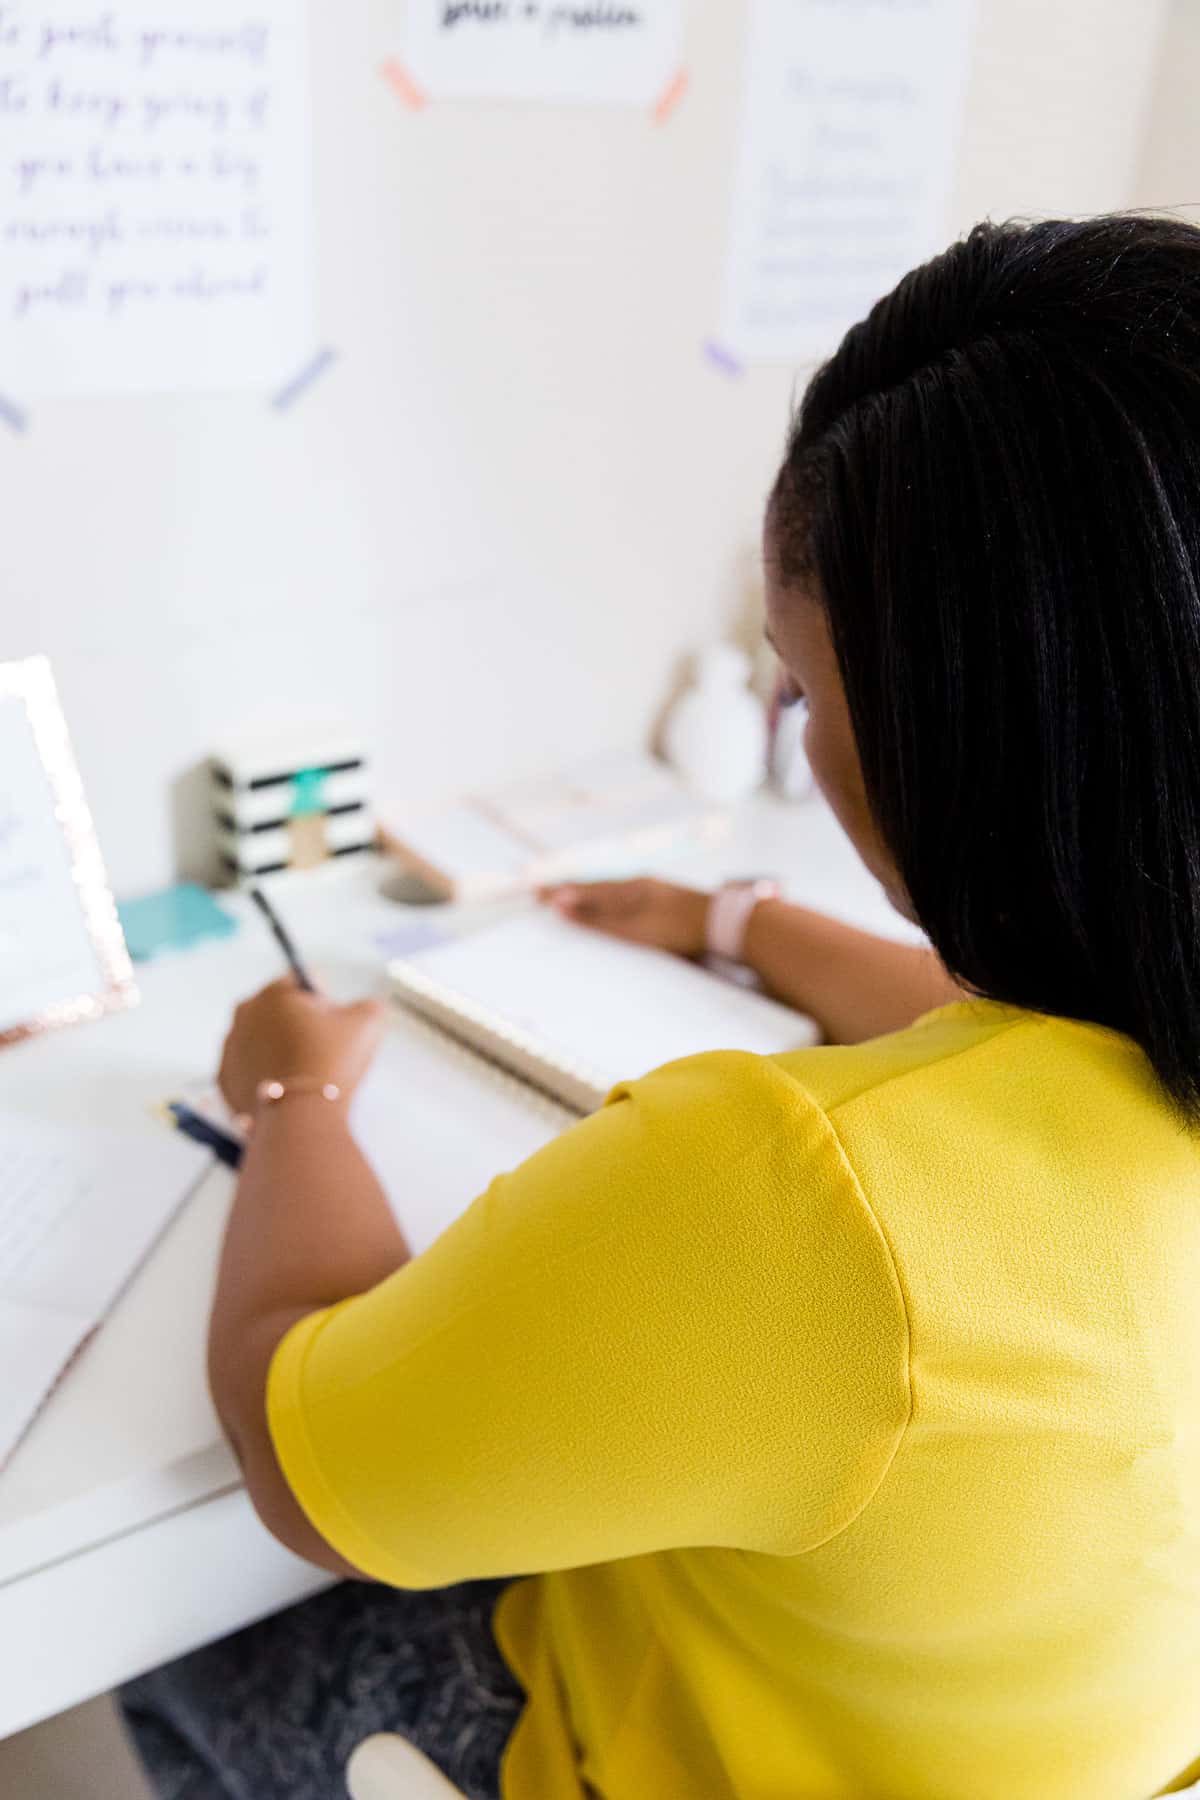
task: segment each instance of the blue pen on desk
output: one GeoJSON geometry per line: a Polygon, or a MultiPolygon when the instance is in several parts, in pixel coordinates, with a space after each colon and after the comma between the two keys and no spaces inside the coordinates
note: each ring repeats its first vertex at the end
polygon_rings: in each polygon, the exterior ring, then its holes
{"type": "Polygon", "coordinates": [[[259,910],[276,940],[300,988],[309,993],[316,992],[315,985],[309,976],[292,939],[265,893],[260,887],[255,886],[249,890],[251,899],[259,910]]]}
{"type": "Polygon", "coordinates": [[[198,1113],[182,1101],[168,1102],[167,1109],[177,1130],[193,1141],[212,1151],[221,1162],[235,1170],[239,1168],[243,1157],[243,1146],[238,1140],[198,1113]]]}

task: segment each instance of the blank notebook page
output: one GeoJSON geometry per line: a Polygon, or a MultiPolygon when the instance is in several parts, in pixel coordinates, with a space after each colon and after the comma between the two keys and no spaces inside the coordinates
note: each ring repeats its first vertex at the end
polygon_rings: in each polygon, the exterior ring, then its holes
{"type": "Polygon", "coordinates": [[[815,1043],[818,1037],[812,1021],[754,991],[742,988],[678,957],[600,936],[541,908],[417,954],[410,965],[541,1041],[550,1053],[595,1070],[608,1085],[635,1078],[668,1061],[705,1050],[728,1049],[774,1054],[815,1043]]]}
{"type": "Polygon", "coordinates": [[[0,1468],[74,1356],[101,1321],[187,1195],[211,1166],[207,1154],[185,1139],[165,1133],[150,1117],[136,1128],[55,1125],[0,1111],[0,1140],[5,1145],[0,1180],[0,1468]]]}

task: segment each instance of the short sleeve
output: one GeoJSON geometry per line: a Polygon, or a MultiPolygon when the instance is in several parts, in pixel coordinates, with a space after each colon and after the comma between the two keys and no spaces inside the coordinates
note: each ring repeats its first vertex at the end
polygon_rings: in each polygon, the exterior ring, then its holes
{"type": "Polygon", "coordinates": [[[825,1116],[790,1075],[769,1059],[723,1051],[678,1062],[616,1092],[607,1106],[493,1184],[434,1246],[372,1291],[300,1322],[273,1359],[267,1403],[273,1440],[289,1485],[322,1537],[363,1572],[402,1588],[563,1568],[686,1546],[725,1546],[797,1554],[841,1530],[869,1500],[892,1460],[909,1413],[905,1306],[887,1245],[825,1116]]]}

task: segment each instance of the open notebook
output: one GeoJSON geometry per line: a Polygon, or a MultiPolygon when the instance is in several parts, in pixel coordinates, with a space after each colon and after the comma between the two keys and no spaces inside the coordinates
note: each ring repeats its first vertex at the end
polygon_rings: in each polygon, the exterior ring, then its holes
{"type": "Polygon", "coordinates": [[[588,932],[540,909],[392,963],[389,970],[394,997],[482,1055],[581,1115],[596,1110],[617,1081],[635,1078],[668,1061],[705,1050],[729,1049],[771,1054],[815,1043],[817,1034],[812,1022],[758,993],[718,977],[691,962],[588,932]]]}
{"type": "Polygon", "coordinates": [[[152,1126],[108,1127],[34,1120],[10,1108],[0,1112],[4,1158],[0,1170],[0,1459],[1,1469],[65,1370],[99,1325],[185,1198],[207,1171],[206,1159],[191,1145],[156,1132],[152,1126]]]}
{"type": "MultiPolygon", "coordinates": [[[[398,1006],[378,1057],[355,1099],[354,1128],[414,1253],[426,1248],[490,1183],[602,1103],[611,1086],[678,1056],[719,1047],[773,1053],[814,1042],[811,1021],[676,958],[603,939],[541,911],[516,917],[388,966],[398,1006]]],[[[176,1123],[215,1137],[227,1162],[236,1163],[241,1149],[232,1120],[217,1094],[192,1092],[176,1104],[176,1123]]]]}
{"type": "MultiPolygon", "coordinates": [[[[453,1037],[399,1006],[375,1061],[355,1097],[352,1119],[356,1137],[379,1179],[413,1253],[424,1251],[496,1177],[520,1164],[577,1120],[577,1114],[492,1064],[453,1037]]],[[[231,1166],[240,1162],[243,1144],[236,1124],[216,1089],[206,1085],[189,1090],[169,1105],[177,1126],[189,1136],[197,1136],[231,1166]]]]}

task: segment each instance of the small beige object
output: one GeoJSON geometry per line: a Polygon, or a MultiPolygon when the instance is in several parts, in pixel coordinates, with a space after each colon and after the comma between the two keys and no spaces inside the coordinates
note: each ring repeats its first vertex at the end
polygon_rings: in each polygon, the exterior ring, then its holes
{"type": "Polygon", "coordinates": [[[352,1755],[346,1774],[348,1790],[353,1800],[463,1800],[460,1792],[418,1751],[406,1741],[396,1736],[381,1734],[365,1740],[352,1755]]]}
{"type": "Polygon", "coordinates": [[[310,869],[318,866],[328,860],[331,853],[328,838],[325,814],[302,814],[290,817],[287,827],[290,849],[290,865],[296,869],[310,869]]]}

